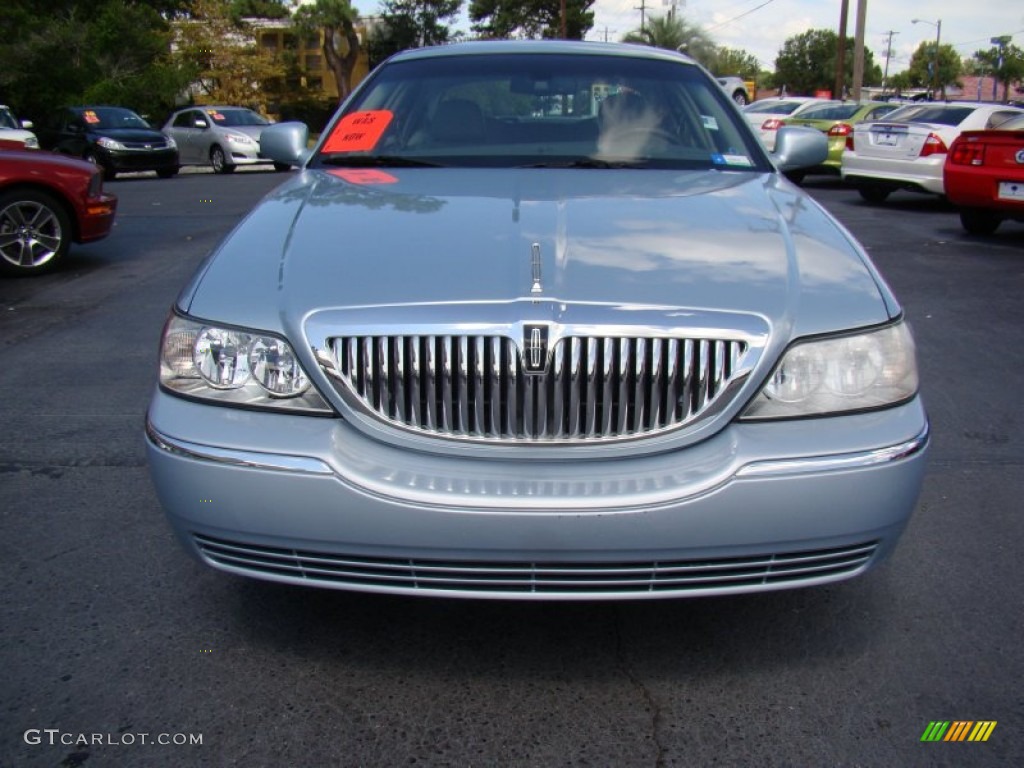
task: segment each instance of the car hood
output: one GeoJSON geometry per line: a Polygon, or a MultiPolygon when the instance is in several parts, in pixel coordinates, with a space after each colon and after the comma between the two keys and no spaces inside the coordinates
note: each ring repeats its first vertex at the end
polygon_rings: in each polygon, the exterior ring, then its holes
{"type": "Polygon", "coordinates": [[[462,302],[529,303],[535,295],[532,252],[539,251],[541,297],[555,303],[703,309],[756,315],[787,337],[872,325],[887,321],[898,309],[886,287],[846,231],[806,195],[775,174],[632,170],[462,169],[306,170],[269,196],[241,223],[178,299],[181,309],[196,317],[292,334],[305,318],[319,310],[406,305],[448,305],[462,302]]]}
{"type": "Polygon", "coordinates": [[[123,142],[151,142],[156,141],[161,142],[166,141],[166,137],[159,131],[154,129],[134,128],[90,128],[89,133],[94,136],[99,136],[106,137],[123,142]]]}

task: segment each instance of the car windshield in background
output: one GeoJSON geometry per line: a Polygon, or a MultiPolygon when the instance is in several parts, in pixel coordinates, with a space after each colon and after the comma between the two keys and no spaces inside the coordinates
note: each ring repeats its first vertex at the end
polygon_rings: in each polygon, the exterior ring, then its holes
{"type": "Polygon", "coordinates": [[[87,125],[93,128],[132,128],[151,129],[151,126],[131,110],[114,107],[92,107],[80,111],[80,115],[87,125]]]}
{"type": "Polygon", "coordinates": [[[257,126],[265,126],[271,123],[259,114],[247,109],[211,109],[206,111],[214,121],[216,125],[228,127],[257,126]]]}
{"type": "Polygon", "coordinates": [[[884,116],[882,120],[886,122],[925,123],[952,126],[956,126],[973,113],[974,107],[938,104],[919,104],[902,107],[884,116]]]}
{"type": "Polygon", "coordinates": [[[9,109],[5,108],[0,108],[0,128],[13,129],[20,129],[21,127],[9,109]]]}
{"type": "Polygon", "coordinates": [[[636,167],[674,169],[768,171],[763,151],[734,113],[733,106],[718,84],[688,63],[617,56],[543,55],[526,56],[510,54],[476,58],[468,68],[466,59],[453,56],[394,63],[377,71],[329,131],[321,146],[317,162],[334,165],[367,165],[495,167],[636,167]]]}
{"type": "Polygon", "coordinates": [[[744,113],[757,114],[765,114],[786,115],[791,114],[806,103],[805,101],[795,101],[791,102],[779,101],[766,101],[753,104],[744,109],[744,113]]]}
{"type": "Polygon", "coordinates": [[[853,116],[860,109],[862,105],[856,103],[848,104],[828,104],[810,108],[800,113],[800,118],[810,120],[846,120],[853,116]]]}

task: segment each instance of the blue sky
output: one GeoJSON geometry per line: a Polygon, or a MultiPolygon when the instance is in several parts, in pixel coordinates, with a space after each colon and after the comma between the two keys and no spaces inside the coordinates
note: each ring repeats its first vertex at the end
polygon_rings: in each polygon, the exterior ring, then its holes
{"type": "MultiPolygon", "coordinates": [[[[923,41],[934,41],[937,31],[934,22],[941,21],[941,42],[953,44],[963,56],[969,56],[979,49],[990,47],[990,37],[1013,34],[1015,44],[1024,48],[1024,0],[864,0],[867,4],[865,39],[877,62],[883,63],[887,32],[894,31],[890,72],[900,72],[908,66],[911,55],[923,41]],[[915,17],[932,22],[912,24],[915,17]]],[[[718,44],[746,50],[758,57],[764,68],[773,69],[775,57],[786,39],[809,29],[825,28],[838,29],[841,3],[837,0],[676,0],[678,12],[707,31],[718,44]]],[[[595,27],[588,39],[604,39],[606,28],[609,40],[619,40],[624,33],[639,27],[641,0],[595,0],[595,27]]],[[[643,0],[653,15],[664,15],[671,0],[643,0]]],[[[858,0],[849,0],[848,35],[854,34],[858,0]]]]}

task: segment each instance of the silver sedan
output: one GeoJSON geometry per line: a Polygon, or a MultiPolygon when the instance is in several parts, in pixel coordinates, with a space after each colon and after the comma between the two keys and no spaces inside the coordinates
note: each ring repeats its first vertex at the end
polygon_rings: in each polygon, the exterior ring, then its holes
{"type": "Polygon", "coordinates": [[[264,129],[273,123],[259,114],[247,108],[222,106],[202,106],[182,109],[172,115],[162,128],[162,132],[176,142],[179,150],[179,157],[181,165],[210,165],[216,173],[232,173],[238,166],[264,164],[273,164],[276,170],[289,170],[290,164],[275,163],[260,152],[260,137],[264,129]]]}
{"type": "Polygon", "coordinates": [[[147,417],[148,454],[155,488],[181,544],[196,558],[220,571],[290,584],[401,594],[514,599],[637,599],[754,592],[830,583],[862,574],[891,554],[918,500],[929,436],[910,331],[902,308],[859,244],[782,173],[822,163],[828,144],[819,130],[784,126],[772,158],[717,83],[689,57],[652,48],[558,41],[490,41],[403,52],[372,72],[309,151],[303,124],[275,124],[262,134],[264,153],[303,169],[255,208],[182,290],[163,330],[159,379],[147,417]]]}

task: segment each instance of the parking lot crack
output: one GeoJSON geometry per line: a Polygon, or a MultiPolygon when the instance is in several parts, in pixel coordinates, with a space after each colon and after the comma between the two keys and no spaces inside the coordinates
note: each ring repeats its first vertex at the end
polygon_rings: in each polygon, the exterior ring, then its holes
{"type": "Polygon", "coordinates": [[[656,752],[654,764],[655,768],[662,768],[665,764],[665,748],[661,738],[663,715],[662,709],[656,698],[635,669],[629,658],[625,648],[622,630],[622,614],[620,608],[616,613],[616,619],[614,624],[615,640],[615,655],[619,666],[623,673],[644,701],[645,709],[649,714],[650,732],[651,739],[655,746],[656,752]]]}

